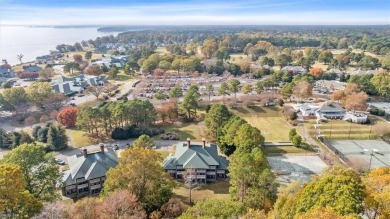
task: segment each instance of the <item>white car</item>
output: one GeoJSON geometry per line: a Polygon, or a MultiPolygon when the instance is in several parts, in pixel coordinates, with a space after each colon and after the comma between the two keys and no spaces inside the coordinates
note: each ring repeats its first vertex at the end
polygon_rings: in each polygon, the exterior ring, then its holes
{"type": "Polygon", "coordinates": [[[54,158],[55,162],[60,165],[65,165],[65,161],[62,160],[57,158],[54,158]]]}

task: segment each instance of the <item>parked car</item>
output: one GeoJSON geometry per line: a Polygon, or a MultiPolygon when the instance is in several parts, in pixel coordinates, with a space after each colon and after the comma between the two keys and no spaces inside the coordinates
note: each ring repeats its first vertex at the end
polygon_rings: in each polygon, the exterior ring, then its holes
{"type": "Polygon", "coordinates": [[[65,165],[65,161],[62,160],[57,158],[54,158],[55,162],[60,165],[65,165]]]}
{"type": "Polygon", "coordinates": [[[119,148],[119,147],[116,143],[113,147],[114,150],[118,150],[119,148]]]}
{"type": "Polygon", "coordinates": [[[76,106],[76,104],[74,103],[70,103],[70,106],[76,106]]]}

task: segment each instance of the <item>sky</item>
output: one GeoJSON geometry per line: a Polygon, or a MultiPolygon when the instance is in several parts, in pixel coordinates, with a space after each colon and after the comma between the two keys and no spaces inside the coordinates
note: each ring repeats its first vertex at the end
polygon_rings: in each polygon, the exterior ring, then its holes
{"type": "Polygon", "coordinates": [[[355,25],[390,24],[390,0],[234,0],[175,0],[171,1],[159,0],[145,1],[137,0],[0,0],[0,24],[13,25],[355,25]]]}

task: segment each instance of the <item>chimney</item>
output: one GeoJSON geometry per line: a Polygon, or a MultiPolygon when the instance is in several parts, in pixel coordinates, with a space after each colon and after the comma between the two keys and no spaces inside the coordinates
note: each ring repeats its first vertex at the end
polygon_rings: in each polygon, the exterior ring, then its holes
{"type": "Polygon", "coordinates": [[[87,157],[87,149],[85,147],[83,150],[83,154],[86,159],[87,157]]]}
{"type": "Polygon", "coordinates": [[[202,145],[204,149],[206,146],[206,142],[205,138],[202,138],[203,145],[202,145]]]}
{"type": "Polygon", "coordinates": [[[190,138],[187,138],[187,145],[189,149],[190,147],[190,138]]]}
{"type": "Polygon", "coordinates": [[[100,144],[100,150],[103,155],[104,153],[104,144],[100,144]]]}

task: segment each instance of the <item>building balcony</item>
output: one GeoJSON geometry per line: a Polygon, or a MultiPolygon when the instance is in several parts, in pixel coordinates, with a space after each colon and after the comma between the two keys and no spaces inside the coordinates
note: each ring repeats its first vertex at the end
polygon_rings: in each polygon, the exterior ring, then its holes
{"type": "Polygon", "coordinates": [[[224,170],[217,170],[217,173],[220,174],[225,174],[227,172],[224,170]]]}
{"type": "Polygon", "coordinates": [[[87,183],[85,184],[81,184],[76,187],[79,189],[88,188],[89,186],[89,184],[87,183]]]}
{"type": "Polygon", "coordinates": [[[91,186],[90,190],[91,189],[92,190],[96,189],[101,188],[101,187],[100,183],[99,185],[95,185],[91,186]]]}

